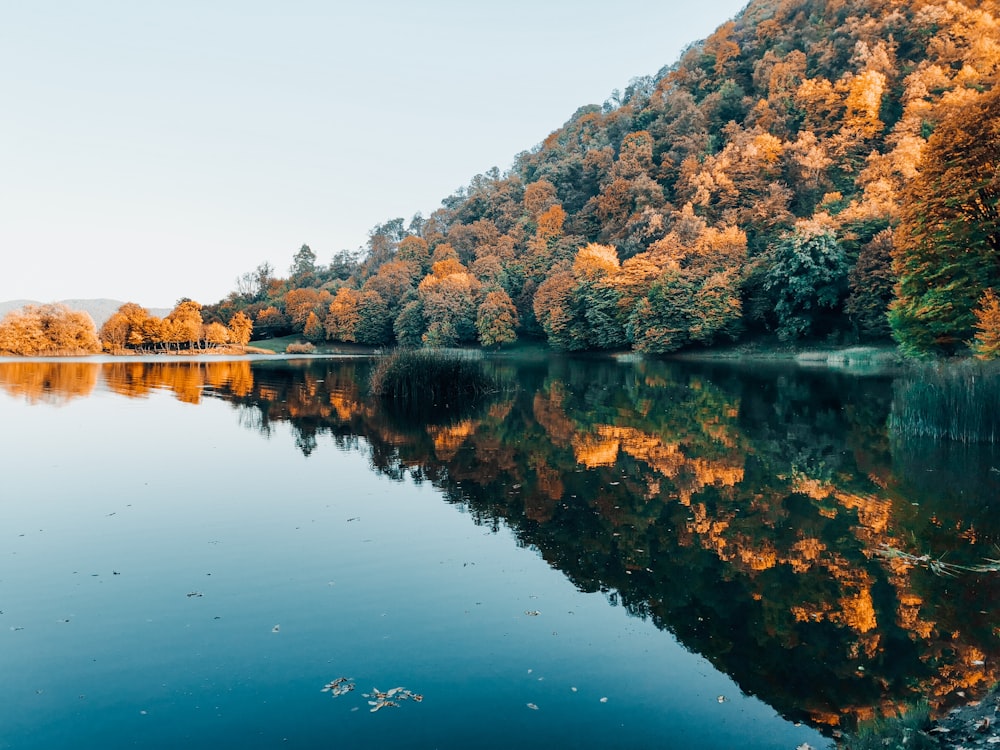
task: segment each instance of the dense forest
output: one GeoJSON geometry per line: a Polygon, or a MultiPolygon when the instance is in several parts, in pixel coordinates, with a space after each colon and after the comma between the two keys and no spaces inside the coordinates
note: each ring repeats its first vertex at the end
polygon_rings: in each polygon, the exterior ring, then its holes
{"type": "Polygon", "coordinates": [[[1000,56],[997,3],[992,0],[753,0],[744,11],[654,76],[635,79],[601,106],[585,106],[503,173],[495,168],[475,177],[429,216],[390,220],[372,229],[365,248],[339,253],[325,266],[306,244],[295,254],[287,278],[265,263],[240,277],[228,298],[205,309],[206,318],[225,322],[240,310],[252,319],[258,336],[298,333],[314,341],[351,341],[366,344],[499,346],[520,337],[540,337],[565,350],[630,348],[653,353],[747,337],[846,342],[895,338],[905,352],[951,354],[972,347],[984,356],[997,355],[1000,334],[1000,228],[997,156],[1000,151],[1000,92],[994,88],[1000,56]]]}
{"type": "MultiPolygon", "coordinates": [[[[507,172],[492,168],[446,198],[432,215],[391,219],[373,228],[363,249],[339,252],[325,265],[306,244],[295,253],[286,277],[266,262],[241,275],[227,298],[200,310],[205,324],[229,325],[239,312],[251,322],[256,338],[299,333],[305,339],[374,345],[497,347],[520,338],[543,339],[563,350],[610,349],[661,353],[746,338],[847,343],[895,339],[906,354],[1000,354],[1000,91],[995,87],[1000,59],[997,0],[752,0],[744,11],[655,75],[635,79],[601,106],[586,105],[535,147],[518,155],[507,172]]],[[[142,335],[127,347],[156,346],[142,335]]]]}

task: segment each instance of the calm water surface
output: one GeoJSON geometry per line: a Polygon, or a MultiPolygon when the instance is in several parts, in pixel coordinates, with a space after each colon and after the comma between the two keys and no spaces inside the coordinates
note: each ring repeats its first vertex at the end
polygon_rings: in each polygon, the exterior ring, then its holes
{"type": "Polygon", "coordinates": [[[0,748],[628,747],[783,748],[830,746],[838,729],[925,696],[942,709],[998,680],[997,573],[964,570],[997,555],[1000,460],[993,448],[963,449],[892,437],[885,426],[899,390],[892,379],[773,369],[554,358],[486,363],[513,387],[467,410],[406,418],[365,397],[366,360],[0,362],[0,675],[0,748]],[[375,692],[400,687],[406,699],[372,712],[375,692]],[[356,688],[340,696],[321,689],[340,677],[356,688]]]}

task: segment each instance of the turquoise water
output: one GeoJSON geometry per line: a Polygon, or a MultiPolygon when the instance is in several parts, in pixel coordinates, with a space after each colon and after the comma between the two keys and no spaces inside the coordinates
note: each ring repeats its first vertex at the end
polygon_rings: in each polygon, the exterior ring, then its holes
{"type": "MultiPolygon", "coordinates": [[[[270,376],[256,368],[252,395],[226,398],[232,376],[186,390],[151,379],[143,397],[126,397],[105,373],[44,377],[37,390],[20,386],[31,379],[23,370],[0,375],[7,389],[0,396],[4,441],[0,459],[0,748],[16,748],[619,747],[790,748],[830,744],[816,730],[787,720],[648,617],[638,617],[616,602],[613,588],[579,585],[506,523],[485,521],[471,505],[447,498],[441,480],[377,470],[370,436],[352,433],[349,420],[326,417],[328,429],[303,451],[302,426],[237,403],[260,395],[270,376]],[[365,694],[397,687],[423,696],[373,713],[365,694]],[[337,678],[349,678],[356,689],[336,698],[321,688],[337,678]]],[[[313,380],[336,379],[328,362],[313,380]]],[[[302,387],[302,369],[285,373],[302,387]]]]}

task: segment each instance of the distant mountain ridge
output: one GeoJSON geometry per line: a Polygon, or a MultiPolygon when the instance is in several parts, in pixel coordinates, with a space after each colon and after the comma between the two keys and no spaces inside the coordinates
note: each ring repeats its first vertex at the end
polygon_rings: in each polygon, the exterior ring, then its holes
{"type": "MultiPolygon", "coordinates": [[[[98,329],[125,303],[121,301],[103,298],[98,299],[67,299],[57,301],[53,304],[62,304],[73,310],[83,311],[90,315],[98,329]]],[[[5,316],[8,312],[22,308],[27,305],[34,305],[49,304],[33,300],[19,299],[0,302],[0,317],[5,316]]],[[[147,308],[150,314],[159,317],[164,317],[171,312],[169,308],[147,308]]]]}

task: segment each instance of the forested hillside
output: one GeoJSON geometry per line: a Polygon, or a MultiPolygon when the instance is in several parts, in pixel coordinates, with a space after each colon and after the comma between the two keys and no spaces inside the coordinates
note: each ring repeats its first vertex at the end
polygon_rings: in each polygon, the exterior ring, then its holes
{"type": "MultiPolygon", "coordinates": [[[[654,76],[635,79],[601,106],[585,106],[535,147],[518,155],[509,171],[489,170],[446,199],[432,216],[390,220],[374,228],[362,253],[341,252],[324,266],[306,245],[295,256],[287,279],[265,264],[242,276],[228,298],[205,310],[205,318],[226,322],[240,310],[252,318],[256,335],[301,332],[306,338],[372,344],[499,346],[520,337],[542,337],[566,350],[631,348],[652,353],[772,333],[784,340],[858,341],[896,338],[908,353],[953,353],[971,344],[984,355],[998,351],[1000,308],[991,289],[1000,289],[1000,176],[1000,93],[994,88],[1000,56],[999,4],[993,0],[753,0],[742,13],[654,76]]],[[[656,44],[655,34],[639,35],[636,43],[656,44]]]]}

